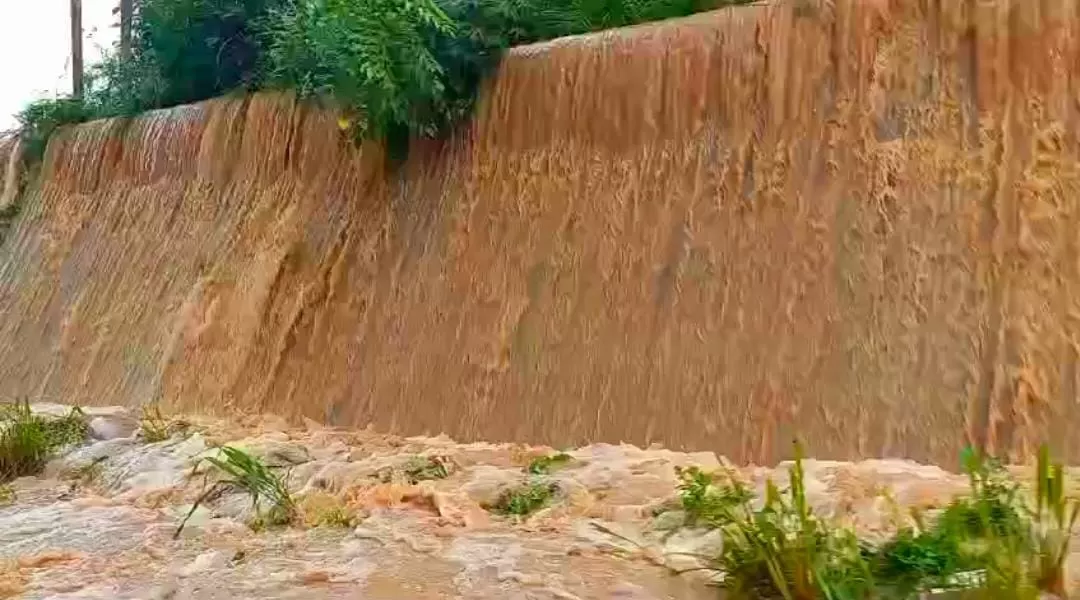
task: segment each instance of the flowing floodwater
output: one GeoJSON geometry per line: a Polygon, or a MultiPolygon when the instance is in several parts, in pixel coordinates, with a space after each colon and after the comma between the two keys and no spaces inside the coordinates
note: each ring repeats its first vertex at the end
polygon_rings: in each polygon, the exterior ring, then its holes
{"type": "Polygon", "coordinates": [[[447,433],[461,440],[526,441],[564,446],[606,441],[720,452],[738,462],[772,463],[797,433],[821,457],[901,456],[947,464],[971,441],[1008,455],[1048,437],[1075,462],[1080,449],[1067,435],[1080,420],[1077,398],[1080,283],[1077,86],[1080,16],[1073,0],[795,0],[718,11],[678,20],[513,50],[484,93],[476,117],[446,141],[415,143],[405,164],[391,164],[374,144],[354,149],[336,128],[335,114],[279,94],[235,97],[67,130],[51,143],[46,164],[4,242],[0,269],[0,389],[8,396],[96,405],[149,403],[223,415],[269,412],[410,435],[447,433]]]}
{"type": "MultiPolygon", "coordinates": [[[[662,511],[675,499],[676,467],[697,466],[714,471],[722,464],[712,452],[686,453],[598,443],[568,451],[571,459],[544,476],[525,472],[533,457],[553,454],[553,449],[520,444],[458,443],[445,437],[402,437],[308,424],[299,427],[272,415],[229,420],[191,418],[191,426],[165,440],[150,443],[138,433],[136,414],[121,407],[87,409],[94,438],[51,461],[41,476],[17,479],[0,502],[0,598],[67,600],[352,599],[389,600],[715,600],[719,592],[708,584],[713,573],[699,570],[719,546],[718,530],[684,528],[680,513],[662,511]],[[234,490],[208,498],[174,540],[178,523],[209,484],[198,458],[216,455],[218,443],[240,448],[281,470],[304,515],[295,526],[251,530],[251,498],[234,490]],[[507,490],[538,476],[558,487],[547,506],[522,520],[483,509],[507,490]],[[421,456],[441,461],[447,477],[410,483],[399,475],[421,456]],[[354,523],[318,524],[328,505],[348,510],[354,523]]],[[[894,531],[903,509],[940,507],[966,488],[966,479],[934,467],[900,460],[849,462],[806,461],[807,498],[821,517],[844,519],[868,539],[894,531]]],[[[785,486],[788,469],[746,468],[736,472],[761,494],[768,476],[785,486]]],[[[36,405],[35,410],[61,415],[67,407],[36,405]]]]}

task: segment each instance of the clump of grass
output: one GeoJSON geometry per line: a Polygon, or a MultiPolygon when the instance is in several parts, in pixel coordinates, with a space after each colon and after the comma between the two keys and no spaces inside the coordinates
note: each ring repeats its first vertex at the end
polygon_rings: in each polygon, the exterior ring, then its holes
{"type": "Polygon", "coordinates": [[[970,494],[953,500],[930,525],[920,512],[913,512],[914,526],[906,527],[875,549],[860,542],[853,531],[819,520],[808,507],[801,449],[797,446],[790,487],[782,491],[769,481],[759,509],[753,493],[730,472],[717,476],[694,468],[679,470],[679,503],[688,524],[721,529],[725,541],[718,557],[707,557],[710,567],[723,573],[723,583],[732,599],[841,600],[921,597],[933,589],[962,590],[963,597],[1002,600],[1033,600],[1044,594],[1067,598],[1065,565],[1080,509],[1079,500],[1067,498],[1063,464],[1051,462],[1047,448],[1040,449],[1032,502],[1025,501],[1020,488],[998,461],[970,449],[964,452],[961,463],[969,478],[970,494]]]}
{"type": "Polygon", "coordinates": [[[139,434],[142,439],[149,443],[161,442],[169,439],[174,435],[183,433],[191,427],[187,422],[180,420],[172,420],[165,418],[157,404],[151,404],[143,407],[141,412],[139,434]]]}
{"type": "Polygon", "coordinates": [[[553,455],[547,455],[534,458],[526,467],[527,472],[534,475],[545,475],[569,465],[573,461],[573,457],[566,453],[561,452],[553,455]]]}
{"type": "Polygon", "coordinates": [[[385,467],[376,472],[376,477],[385,484],[394,481],[403,481],[413,485],[423,481],[444,479],[450,475],[449,460],[440,457],[428,456],[412,456],[402,467],[385,467]]]}
{"type": "Polygon", "coordinates": [[[338,506],[322,514],[316,522],[316,526],[322,526],[346,528],[351,528],[356,526],[358,522],[357,515],[344,507],[338,506]]]}
{"type": "Polygon", "coordinates": [[[256,530],[268,526],[290,524],[297,517],[297,504],[288,489],[284,477],[274,472],[259,459],[244,451],[230,446],[223,446],[217,457],[206,457],[202,459],[217,469],[224,477],[211,485],[201,494],[174,533],[174,539],[178,538],[187,522],[202,503],[228,490],[245,492],[250,495],[256,516],[250,525],[256,530]]]}
{"type": "Polygon", "coordinates": [[[84,413],[76,406],[67,415],[57,418],[49,418],[32,413],[29,402],[24,400],[0,407],[0,482],[22,476],[35,474],[41,471],[48,459],[59,449],[85,440],[88,429],[84,413]]]}
{"type": "Polygon", "coordinates": [[[162,416],[160,409],[157,405],[149,405],[143,407],[140,419],[140,435],[146,441],[151,443],[163,441],[167,439],[171,436],[168,423],[162,416]]]}
{"type": "Polygon", "coordinates": [[[913,596],[922,590],[948,587],[953,576],[976,567],[962,552],[963,538],[941,527],[927,528],[920,513],[915,512],[917,527],[905,527],[878,549],[874,561],[876,576],[891,592],[893,596],[903,598],[913,596]]]}
{"type": "Polygon", "coordinates": [[[490,508],[495,512],[509,515],[526,516],[548,505],[559,489],[557,484],[538,480],[533,480],[516,487],[504,491],[490,508]]]}
{"type": "Polygon", "coordinates": [[[686,525],[699,525],[716,528],[730,523],[734,512],[754,498],[754,493],[730,472],[723,473],[723,480],[719,480],[717,475],[705,472],[697,467],[680,468],[676,467],[676,474],[679,478],[679,503],[686,516],[686,525]]]}
{"type": "Polygon", "coordinates": [[[300,503],[304,523],[310,527],[328,527],[351,528],[356,526],[362,520],[362,516],[344,504],[340,498],[324,492],[314,492],[306,495],[300,503]]]}
{"type": "Polygon", "coordinates": [[[14,503],[16,499],[16,494],[14,488],[6,484],[0,485],[0,506],[6,506],[14,503]]]}
{"type": "Polygon", "coordinates": [[[419,481],[445,479],[449,474],[449,470],[445,461],[438,457],[418,457],[411,458],[405,466],[403,470],[406,477],[411,484],[417,484],[419,481]]]}
{"type": "Polygon", "coordinates": [[[91,462],[73,469],[64,474],[64,478],[70,480],[70,491],[73,492],[81,487],[90,486],[100,480],[104,473],[103,463],[107,457],[99,457],[91,462]]]}
{"type": "Polygon", "coordinates": [[[758,599],[815,600],[826,598],[868,598],[875,587],[868,553],[851,530],[827,525],[812,513],[807,500],[801,448],[797,445],[795,462],[790,471],[790,486],[783,491],[770,480],[767,484],[765,501],[759,509],[752,504],[753,494],[732,476],[725,485],[717,487],[707,484],[700,472],[684,472],[683,506],[701,522],[719,527],[723,531],[724,542],[721,554],[712,560],[712,567],[724,573],[723,584],[731,599],[758,599]]]}
{"type": "Polygon", "coordinates": [[[1035,507],[1033,517],[1033,544],[1035,552],[1034,569],[1036,582],[1040,590],[1062,597],[1066,597],[1066,564],[1070,551],[1071,540],[1080,511],[1080,501],[1065,496],[1066,483],[1063,464],[1051,461],[1048,448],[1044,445],[1040,449],[1037,462],[1035,507]]]}

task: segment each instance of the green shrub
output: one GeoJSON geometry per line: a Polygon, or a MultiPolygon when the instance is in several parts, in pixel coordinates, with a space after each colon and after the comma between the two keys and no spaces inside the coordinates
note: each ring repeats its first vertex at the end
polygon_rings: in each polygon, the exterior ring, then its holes
{"type": "Polygon", "coordinates": [[[379,139],[401,132],[417,136],[433,136],[444,127],[452,107],[444,106],[445,71],[428,43],[429,36],[453,36],[455,25],[433,0],[297,0],[271,12],[267,22],[269,44],[266,50],[266,84],[296,89],[300,96],[331,96],[342,104],[357,138],[373,137],[379,139]]]}
{"type": "Polygon", "coordinates": [[[118,76],[117,83],[145,93],[137,95],[141,110],[202,100],[237,88],[248,87],[255,82],[266,43],[262,23],[268,12],[285,4],[285,0],[140,0],[133,26],[134,37],[133,54],[136,67],[125,70],[116,54],[111,56],[111,73],[118,76]],[[147,78],[155,82],[144,86],[139,85],[147,78]]]}
{"type": "Polygon", "coordinates": [[[16,117],[19,124],[24,146],[23,160],[33,163],[41,160],[44,156],[48,140],[57,129],[65,125],[81,123],[93,117],[83,101],[78,99],[61,98],[35,101],[26,106],[16,117]]]}
{"type": "Polygon", "coordinates": [[[27,107],[19,119],[29,147],[25,159],[32,163],[42,158],[47,140],[58,127],[97,118],[134,115],[139,112],[207,99],[237,89],[294,88],[300,96],[327,98],[342,110],[346,127],[357,138],[383,139],[394,149],[406,150],[409,137],[435,137],[468,115],[484,78],[493,70],[506,47],[569,35],[686,15],[723,5],[743,3],[750,0],[385,0],[141,0],[134,19],[131,57],[122,60],[115,48],[106,52],[102,61],[88,70],[84,98],[36,101],[27,107]]]}

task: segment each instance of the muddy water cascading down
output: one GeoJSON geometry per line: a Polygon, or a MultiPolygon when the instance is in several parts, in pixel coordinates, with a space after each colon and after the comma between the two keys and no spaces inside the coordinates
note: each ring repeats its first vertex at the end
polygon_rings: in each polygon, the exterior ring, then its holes
{"type": "Polygon", "coordinates": [[[784,454],[796,433],[821,457],[899,455],[951,464],[967,442],[1018,454],[1045,437],[1080,460],[1065,432],[1077,424],[1080,259],[1078,197],[1080,13],[1073,1],[834,1],[739,8],[515,50],[487,90],[474,120],[446,141],[418,143],[401,169],[389,171],[378,146],[351,147],[336,129],[334,115],[276,94],[222,100],[70,129],[52,141],[44,170],[4,243],[0,273],[0,388],[7,395],[92,404],[162,402],[188,410],[268,411],[408,433],[445,432],[457,438],[576,444],[591,440],[717,450],[737,460],[770,462],[784,454]]]}

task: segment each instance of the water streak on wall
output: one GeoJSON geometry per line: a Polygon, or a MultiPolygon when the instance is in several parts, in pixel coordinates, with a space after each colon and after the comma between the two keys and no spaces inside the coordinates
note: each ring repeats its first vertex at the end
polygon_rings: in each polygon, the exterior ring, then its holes
{"type": "Polygon", "coordinates": [[[0,271],[0,388],[7,394],[99,404],[160,401],[187,409],[267,411],[408,433],[444,431],[457,438],[542,441],[557,445],[604,441],[715,449],[737,460],[773,461],[797,432],[821,456],[901,455],[951,464],[969,441],[1016,454],[1047,437],[1080,459],[1066,432],[1079,423],[1080,247],[1078,235],[1080,18],[1075,0],[804,0],[706,13],[690,19],[522,49],[509,56],[471,124],[447,141],[420,143],[400,171],[391,172],[374,145],[354,150],[335,129],[334,115],[278,95],[223,99],[124,121],[97,122],[69,131],[52,143],[40,188],[32,191],[2,251],[0,271]]]}

